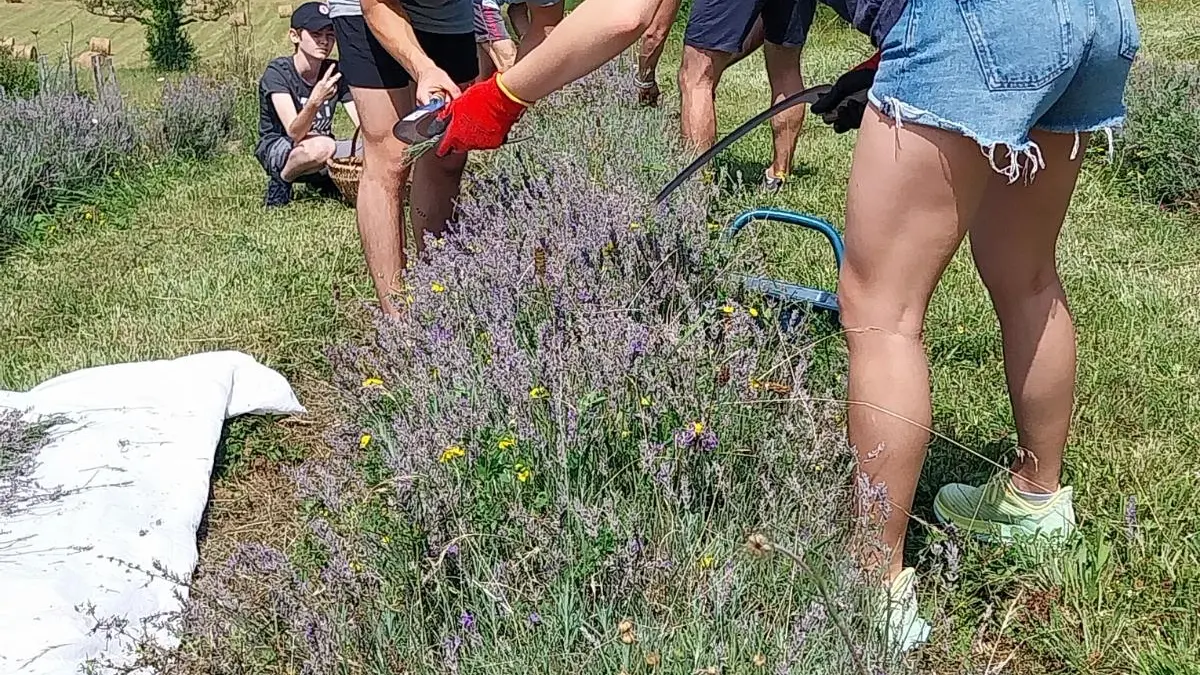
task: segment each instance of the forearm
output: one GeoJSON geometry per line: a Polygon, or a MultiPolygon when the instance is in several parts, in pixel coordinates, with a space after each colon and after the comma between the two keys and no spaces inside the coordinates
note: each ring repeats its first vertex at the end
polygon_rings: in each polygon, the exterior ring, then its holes
{"type": "MultiPolygon", "coordinates": [[[[560,23],[535,50],[504,73],[503,84],[515,96],[529,102],[536,101],[595,70],[633,44],[651,22],[661,0],[585,0],[560,23]]],[[[363,0],[364,8],[369,0],[363,0]]]]}
{"type": "Polygon", "coordinates": [[[297,114],[287,126],[287,131],[290,138],[294,143],[298,143],[304,139],[310,132],[314,121],[318,112],[320,102],[315,99],[310,98],[301,108],[297,114]]]}
{"type": "Polygon", "coordinates": [[[436,67],[420,46],[411,23],[399,0],[361,0],[361,6],[364,17],[371,31],[388,52],[413,76],[432,67],[436,67]]]}

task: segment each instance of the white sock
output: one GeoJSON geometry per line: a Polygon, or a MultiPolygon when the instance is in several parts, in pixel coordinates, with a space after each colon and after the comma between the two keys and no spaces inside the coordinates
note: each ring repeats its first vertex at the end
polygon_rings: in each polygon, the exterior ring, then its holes
{"type": "Polygon", "coordinates": [[[1032,504],[1038,505],[1046,503],[1054,496],[1055,492],[1027,492],[1017,489],[1015,485],[1011,485],[1011,477],[1010,484],[1014,492],[1024,500],[1032,504]]]}

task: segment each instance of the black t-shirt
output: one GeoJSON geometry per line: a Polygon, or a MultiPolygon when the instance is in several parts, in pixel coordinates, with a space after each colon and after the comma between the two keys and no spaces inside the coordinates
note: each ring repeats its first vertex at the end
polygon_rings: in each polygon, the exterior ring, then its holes
{"type": "MultiPolygon", "coordinates": [[[[260,79],[259,90],[260,119],[259,124],[259,149],[281,136],[287,136],[287,130],[276,113],[271,97],[273,93],[289,93],[298,112],[311,96],[315,83],[311,84],[305,81],[297,71],[291,56],[284,56],[271,60],[260,79]]],[[[310,134],[332,136],[333,115],[337,101],[346,102],[351,100],[349,87],[343,79],[338,81],[338,91],[334,99],[325,101],[314,118],[310,134]]],[[[320,68],[318,78],[323,75],[338,62],[326,59],[320,68]]]]}
{"type": "Polygon", "coordinates": [[[879,48],[887,34],[892,30],[906,6],[908,0],[821,0],[835,10],[842,18],[850,23],[861,32],[869,36],[874,46],[879,48]]]}

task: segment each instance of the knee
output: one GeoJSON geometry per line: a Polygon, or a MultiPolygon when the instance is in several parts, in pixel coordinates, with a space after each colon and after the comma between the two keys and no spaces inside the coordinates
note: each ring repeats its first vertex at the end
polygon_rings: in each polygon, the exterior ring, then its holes
{"type": "Polygon", "coordinates": [[[842,325],[849,335],[876,332],[916,340],[921,339],[928,298],[919,293],[913,293],[902,283],[880,283],[884,281],[867,274],[858,273],[847,264],[840,274],[837,294],[842,325]]]}
{"type": "Polygon", "coordinates": [[[407,146],[402,143],[388,139],[376,139],[364,142],[364,179],[380,180],[399,189],[400,185],[407,181],[411,166],[406,157],[407,146]]]}
{"type": "Polygon", "coordinates": [[[1023,302],[1033,298],[1041,297],[1047,294],[1060,295],[1064,293],[1056,267],[1052,261],[1043,264],[1022,269],[1022,266],[1007,266],[1002,269],[997,269],[986,266],[980,266],[980,276],[994,302],[999,305],[1005,305],[1023,302]]]}
{"type": "Polygon", "coordinates": [[[336,149],[336,143],[333,138],[326,136],[314,136],[305,139],[298,144],[293,152],[299,153],[300,160],[308,164],[321,164],[334,156],[336,149]]]}
{"type": "Polygon", "coordinates": [[[685,46],[679,74],[680,84],[682,88],[713,88],[715,84],[716,70],[713,60],[698,50],[685,46]]]}

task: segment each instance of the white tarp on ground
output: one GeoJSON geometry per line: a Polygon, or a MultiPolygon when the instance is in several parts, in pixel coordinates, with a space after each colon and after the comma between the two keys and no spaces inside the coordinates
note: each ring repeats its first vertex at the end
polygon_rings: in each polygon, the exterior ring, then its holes
{"type": "MultiPolygon", "coordinates": [[[[33,415],[65,415],[70,421],[52,432],[53,440],[40,451],[36,479],[44,488],[80,489],[58,500],[0,520],[0,673],[27,675],[75,675],[88,661],[121,661],[128,645],[93,630],[97,618],[124,618],[133,631],[147,619],[180,609],[177,585],[133,570],[152,570],[157,563],[188,580],[197,561],[197,530],[208,498],[216,445],[226,418],[244,414],[305,412],[284,377],[239,352],[211,352],[174,360],[126,364],[82,370],[50,380],[25,393],[0,391],[0,407],[29,409],[33,415]],[[94,606],[94,619],[82,609],[94,606]]],[[[166,630],[156,634],[165,647],[175,644],[166,630]]]]}

